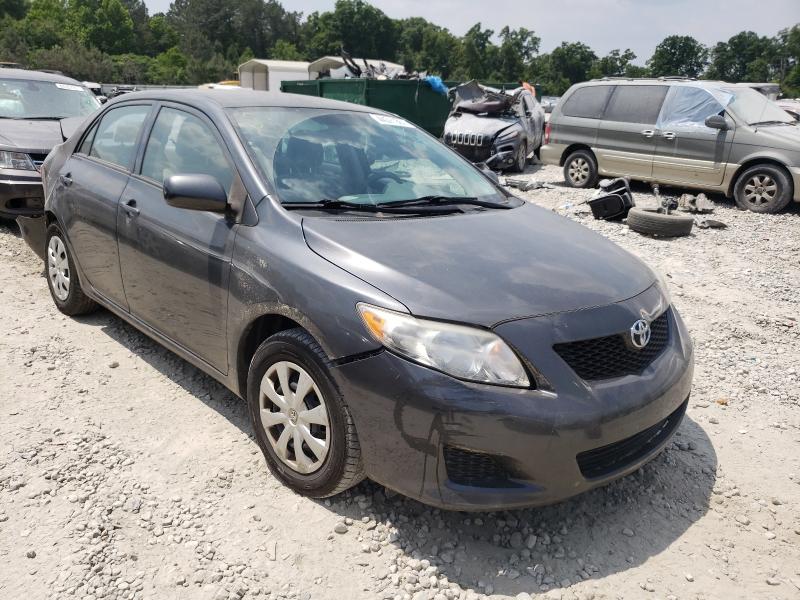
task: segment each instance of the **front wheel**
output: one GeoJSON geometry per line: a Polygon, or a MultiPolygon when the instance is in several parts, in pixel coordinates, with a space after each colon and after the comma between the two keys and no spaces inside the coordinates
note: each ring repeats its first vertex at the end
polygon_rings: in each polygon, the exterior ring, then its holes
{"type": "Polygon", "coordinates": [[[331,363],[315,339],[303,329],[298,328],[277,333],[262,343],[252,359],[248,376],[247,396],[253,426],[257,440],[272,474],[284,484],[302,495],[319,498],[335,495],[355,485],[364,478],[359,441],[351,414],[330,373],[331,363]]]}
{"type": "Polygon", "coordinates": [[[516,152],[514,164],[508,170],[517,173],[522,173],[525,169],[527,162],[527,144],[525,141],[521,141],[518,147],[516,152]]]}
{"type": "Polygon", "coordinates": [[[792,185],[788,175],[784,170],[777,166],[769,164],[762,164],[748,168],[738,177],[734,189],[734,199],[739,208],[761,213],[776,213],[782,210],[790,202],[792,195],[792,185]]]}

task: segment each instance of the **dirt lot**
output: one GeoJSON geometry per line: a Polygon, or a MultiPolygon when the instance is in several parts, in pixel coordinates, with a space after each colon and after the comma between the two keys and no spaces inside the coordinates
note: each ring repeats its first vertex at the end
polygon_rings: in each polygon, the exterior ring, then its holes
{"type": "MultiPolygon", "coordinates": [[[[717,197],[716,217],[728,223],[727,230],[696,230],[694,236],[670,241],[645,238],[618,224],[594,221],[582,207],[559,211],[608,237],[668,274],[674,300],[695,337],[697,369],[688,415],[670,447],[641,471],[605,488],[548,508],[488,514],[449,513],[433,510],[368,482],[331,501],[316,502],[292,494],[270,477],[250,432],[244,404],[209,378],[106,311],[81,319],[64,318],[51,304],[40,263],[9,224],[0,224],[0,482],[0,599],[236,599],[240,598],[355,599],[395,598],[437,600],[459,598],[645,598],[662,599],[800,598],[800,209],[776,217],[737,212],[731,203],[717,197]]],[[[564,189],[560,169],[532,167],[526,177],[556,184],[554,188],[523,194],[548,209],[585,198],[588,193],[564,189]]],[[[640,200],[649,188],[637,186],[640,200]]]]}

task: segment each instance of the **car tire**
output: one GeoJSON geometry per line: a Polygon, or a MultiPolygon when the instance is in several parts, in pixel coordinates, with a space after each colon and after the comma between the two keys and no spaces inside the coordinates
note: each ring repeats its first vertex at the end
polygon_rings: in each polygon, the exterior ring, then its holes
{"type": "Polygon", "coordinates": [[[694,225],[694,218],[687,216],[660,213],[647,210],[640,208],[634,207],[628,212],[627,223],[629,228],[639,233],[661,237],[679,237],[689,235],[694,225]]]}
{"type": "Polygon", "coordinates": [[[44,264],[46,276],[51,296],[57,308],[63,313],[69,316],[76,316],[90,313],[98,309],[99,305],[85,294],[82,289],[73,260],[63,234],[57,224],[51,224],[46,235],[44,264]]]}
{"type": "Polygon", "coordinates": [[[789,175],[780,167],[770,164],[761,164],[752,166],[741,173],[737,179],[734,189],[734,198],[737,205],[740,209],[761,213],[777,213],[784,209],[791,201],[793,189],[789,175]]]}
{"type": "Polygon", "coordinates": [[[563,171],[566,184],[570,187],[577,188],[591,188],[596,187],[599,177],[596,159],[593,153],[588,150],[577,150],[569,155],[565,161],[563,171]]]}
{"type": "Polygon", "coordinates": [[[527,154],[528,154],[526,141],[522,141],[518,147],[514,163],[508,169],[509,172],[520,173],[524,172],[526,166],[528,161],[527,154]]]}
{"type": "Polygon", "coordinates": [[[305,496],[319,498],[333,496],[359,483],[365,476],[358,437],[352,416],[331,374],[332,365],[316,340],[302,328],[295,328],[274,334],[262,343],[254,354],[248,373],[247,398],[255,436],[272,474],[286,486],[305,496]],[[305,392],[300,399],[295,394],[302,381],[305,392]],[[281,381],[285,382],[292,394],[287,398],[281,381]],[[300,453],[295,452],[296,440],[300,445],[300,453]],[[310,385],[303,377],[310,377],[310,385]]]}

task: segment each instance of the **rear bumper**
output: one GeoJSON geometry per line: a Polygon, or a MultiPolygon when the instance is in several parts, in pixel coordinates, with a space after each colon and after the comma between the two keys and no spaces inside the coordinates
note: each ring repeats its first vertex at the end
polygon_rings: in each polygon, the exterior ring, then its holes
{"type": "Polygon", "coordinates": [[[540,150],[540,159],[544,164],[553,165],[560,165],[561,158],[566,147],[564,144],[555,144],[551,143],[542,146],[540,150]]]}
{"type": "Polygon", "coordinates": [[[28,174],[24,175],[15,173],[31,173],[27,172],[11,171],[12,175],[6,170],[0,173],[0,218],[14,219],[18,216],[35,216],[43,213],[44,203],[44,194],[41,179],[37,172],[33,175],[28,174]]]}
{"type": "MultiPolygon", "coordinates": [[[[335,375],[352,412],[359,435],[366,470],[369,477],[406,495],[438,507],[461,510],[493,510],[554,503],[606,483],[638,469],[666,445],[682,417],[691,388],[693,361],[690,339],[677,313],[670,311],[672,337],[666,349],[639,375],[607,380],[590,385],[573,375],[569,383],[554,372],[543,374],[553,383],[554,391],[514,389],[463,382],[415,364],[388,352],[337,367],[335,375]],[[454,459],[477,457],[475,464],[465,469],[486,469],[486,458],[509,477],[502,484],[464,484],[464,473],[454,478],[454,459]],[[625,457],[605,470],[601,461],[619,450],[625,457]],[[645,429],[653,434],[642,440],[645,429]]],[[[550,358],[533,361],[546,366],[550,358]]]]}
{"type": "Polygon", "coordinates": [[[793,200],[796,202],[800,202],[800,167],[790,167],[789,171],[793,181],[793,200]]]}

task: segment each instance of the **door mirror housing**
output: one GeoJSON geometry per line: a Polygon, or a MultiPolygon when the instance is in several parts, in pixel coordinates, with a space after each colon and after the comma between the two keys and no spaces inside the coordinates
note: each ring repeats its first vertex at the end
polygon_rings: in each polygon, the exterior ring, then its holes
{"type": "Polygon", "coordinates": [[[163,184],[163,195],[167,203],[171,206],[182,209],[216,212],[224,212],[228,206],[227,195],[223,187],[215,177],[205,174],[185,174],[168,176],[163,184]]]}
{"type": "Polygon", "coordinates": [[[705,124],[707,127],[724,131],[729,129],[728,123],[724,116],[716,114],[708,116],[705,120],[705,124]]]}

